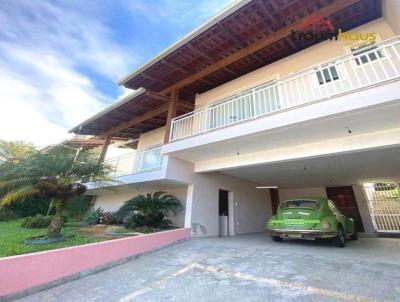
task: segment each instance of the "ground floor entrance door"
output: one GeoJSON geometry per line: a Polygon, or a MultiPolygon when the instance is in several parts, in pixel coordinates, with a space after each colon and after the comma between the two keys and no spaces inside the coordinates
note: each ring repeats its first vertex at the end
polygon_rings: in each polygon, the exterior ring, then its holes
{"type": "Polygon", "coordinates": [[[364,232],[364,229],[362,221],[352,186],[341,186],[339,187],[327,187],[326,189],[327,197],[335,202],[338,208],[342,214],[352,219],[353,217],[357,231],[364,232]]]}
{"type": "Polygon", "coordinates": [[[229,236],[229,192],[224,190],[219,190],[219,236],[221,237],[225,237],[229,236]]]}
{"type": "Polygon", "coordinates": [[[272,188],[271,190],[270,188],[271,205],[272,210],[272,214],[275,215],[277,214],[277,208],[278,210],[280,200],[279,195],[279,190],[274,188],[272,188]]]}

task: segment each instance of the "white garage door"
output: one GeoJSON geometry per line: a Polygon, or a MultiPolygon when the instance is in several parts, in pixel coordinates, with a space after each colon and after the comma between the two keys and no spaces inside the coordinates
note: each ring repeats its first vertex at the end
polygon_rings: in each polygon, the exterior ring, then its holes
{"type": "Polygon", "coordinates": [[[365,183],[364,188],[367,198],[369,208],[376,231],[381,232],[387,232],[400,233],[400,187],[398,182],[381,182],[379,183],[365,183]]]}

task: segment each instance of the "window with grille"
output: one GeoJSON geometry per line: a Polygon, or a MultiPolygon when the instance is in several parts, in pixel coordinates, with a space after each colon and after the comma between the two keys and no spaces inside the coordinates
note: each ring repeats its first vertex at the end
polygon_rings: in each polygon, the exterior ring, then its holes
{"type": "Polygon", "coordinates": [[[356,56],[355,61],[357,65],[357,66],[378,60],[384,58],[385,56],[382,50],[377,50],[377,46],[373,46],[375,43],[375,41],[371,41],[373,42],[366,43],[351,47],[350,49],[354,56],[356,56]]]}
{"type": "Polygon", "coordinates": [[[319,85],[323,85],[340,79],[340,76],[336,66],[326,66],[328,67],[324,67],[321,69],[316,71],[316,74],[319,85]]]}

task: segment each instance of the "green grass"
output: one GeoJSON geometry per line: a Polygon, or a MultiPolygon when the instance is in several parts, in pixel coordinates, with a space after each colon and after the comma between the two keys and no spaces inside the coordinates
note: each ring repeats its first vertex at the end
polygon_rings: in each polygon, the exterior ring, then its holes
{"type": "Polygon", "coordinates": [[[65,247],[73,246],[102,241],[106,239],[81,234],[79,230],[79,224],[72,221],[65,224],[62,233],[66,238],[64,242],[46,244],[32,245],[26,245],[23,241],[29,238],[44,235],[47,233],[47,229],[34,229],[22,228],[21,225],[23,219],[17,219],[5,222],[0,222],[0,257],[16,255],[35,252],[55,249],[65,247]]]}

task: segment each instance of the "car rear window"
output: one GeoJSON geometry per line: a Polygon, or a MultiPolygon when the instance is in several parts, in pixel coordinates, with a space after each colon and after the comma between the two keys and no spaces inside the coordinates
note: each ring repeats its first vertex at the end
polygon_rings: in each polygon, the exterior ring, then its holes
{"type": "Polygon", "coordinates": [[[281,208],[307,208],[318,209],[320,205],[318,201],[298,199],[299,200],[289,200],[282,203],[281,208]]]}

